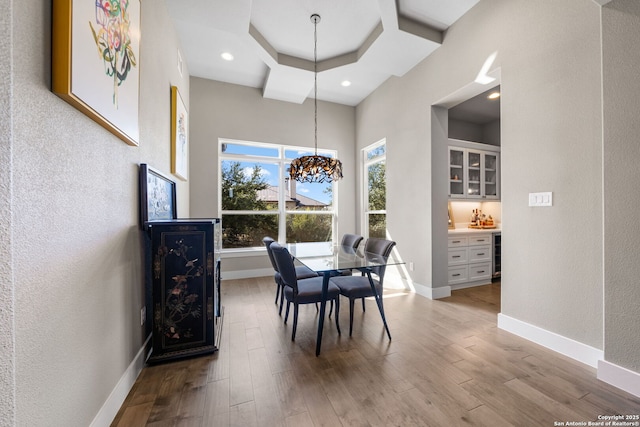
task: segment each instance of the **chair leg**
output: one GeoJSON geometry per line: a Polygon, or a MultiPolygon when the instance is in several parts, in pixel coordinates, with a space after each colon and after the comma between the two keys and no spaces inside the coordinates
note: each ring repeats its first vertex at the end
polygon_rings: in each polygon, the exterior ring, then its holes
{"type": "Polygon", "coordinates": [[[366,311],[365,306],[365,298],[360,299],[362,300],[362,304],[363,312],[366,311]]]}
{"type": "MultiPolygon", "coordinates": [[[[332,314],[333,310],[333,306],[334,302],[332,299],[330,302],[330,310],[328,316],[330,318],[332,314]]],[[[316,310],[318,313],[318,303],[315,303],[316,310]]]]}
{"type": "Polygon", "coordinates": [[[353,318],[354,307],[355,299],[349,298],[350,310],[350,325],[349,334],[350,338],[352,336],[353,318]]]}
{"type": "Polygon", "coordinates": [[[283,314],[282,313],[283,304],[284,298],[284,285],[282,285],[280,291],[280,300],[279,311],[279,315],[283,314]]]}
{"type": "Polygon", "coordinates": [[[276,282],[277,287],[275,299],[275,303],[277,306],[280,295],[280,288],[281,288],[280,284],[276,282]]]}
{"type": "Polygon", "coordinates": [[[294,303],[294,316],[292,332],[292,341],[295,341],[295,337],[296,333],[298,316],[298,304],[296,303],[294,303]]]}
{"type": "Polygon", "coordinates": [[[287,303],[284,322],[286,324],[287,322],[290,308],[290,304],[291,304],[288,300],[287,303]]]}
{"type": "MultiPolygon", "coordinates": [[[[339,335],[341,335],[341,332],[339,324],[339,316],[340,300],[339,302],[340,296],[338,295],[335,299],[335,321],[337,330],[339,335]]],[[[333,299],[332,301],[332,307],[333,305],[333,299]]]]}

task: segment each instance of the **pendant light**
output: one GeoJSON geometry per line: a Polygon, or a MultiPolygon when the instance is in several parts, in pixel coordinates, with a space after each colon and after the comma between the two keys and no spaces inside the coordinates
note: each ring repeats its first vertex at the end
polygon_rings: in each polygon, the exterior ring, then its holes
{"type": "Polygon", "coordinates": [[[318,14],[314,14],[309,18],[314,25],[314,113],[315,129],[314,133],[315,151],[314,155],[308,156],[304,156],[294,159],[291,163],[289,170],[290,178],[302,183],[307,182],[311,183],[315,182],[319,183],[336,181],[342,178],[342,164],[340,160],[324,156],[319,156],[317,152],[318,126],[317,83],[317,25],[321,18],[318,14]]]}

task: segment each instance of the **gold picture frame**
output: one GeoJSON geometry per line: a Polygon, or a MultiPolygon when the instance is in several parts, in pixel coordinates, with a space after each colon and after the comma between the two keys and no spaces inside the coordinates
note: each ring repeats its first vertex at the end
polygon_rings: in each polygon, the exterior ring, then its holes
{"type": "Polygon", "coordinates": [[[171,86],[171,160],[171,172],[179,178],[186,181],[188,178],[188,152],[189,148],[188,133],[188,111],[176,86],[171,86]]]}
{"type": "Polygon", "coordinates": [[[91,119],[128,144],[134,146],[139,145],[139,92],[140,0],[118,2],[118,8],[114,10],[114,2],[82,2],[70,0],[53,0],[52,69],[52,91],[91,119]],[[123,28],[127,30],[114,33],[123,28]]]}

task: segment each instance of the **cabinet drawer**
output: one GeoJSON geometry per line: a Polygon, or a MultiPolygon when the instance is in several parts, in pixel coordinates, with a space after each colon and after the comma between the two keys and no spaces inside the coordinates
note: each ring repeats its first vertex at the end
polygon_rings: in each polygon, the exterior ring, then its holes
{"type": "Polygon", "coordinates": [[[450,266],[464,264],[468,264],[468,250],[465,246],[465,248],[450,249],[448,252],[448,265],[450,266]]]}
{"type": "Polygon", "coordinates": [[[477,235],[469,236],[468,243],[469,246],[487,245],[491,245],[492,241],[492,237],[491,234],[486,234],[481,235],[477,235]]]}
{"type": "Polygon", "coordinates": [[[492,273],[492,265],[489,261],[488,263],[473,264],[468,266],[468,275],[470,281],[479,280],[491,279],[492,273]]]}
{"type": "Polygon", "coordinates": [[[469,247],[468,252],[469,263],[482,262],[490,262],[492,253],[490,244],[483,246],[477,246],[469,247]]]}
{"type": "Polygon", "coordinates": [[[458,237],[448,237],[448,247],[451,248],[462,247],[466,247],[468,244],[468,237],[466,236],[460,236],[458,237]]]}
{"type": "Polygon", "coordinates": [[[449,267],[448,272],[448,285],[454,284],[468,282],[468,265],[462,265],[464,266],[449,267]]]}

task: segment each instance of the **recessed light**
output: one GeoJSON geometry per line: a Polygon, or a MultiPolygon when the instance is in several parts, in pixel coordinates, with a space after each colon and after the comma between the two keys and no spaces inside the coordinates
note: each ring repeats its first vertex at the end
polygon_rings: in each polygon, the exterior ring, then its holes
{"type": "Polygon", "coordinates": [[[341,84],[343,87],[347,87],[351,85],[351,82],[347,80],[343,80],[341,84]]]}
{"type": "Polygon", "coordinates": [[[234,58],[234,57],[231,53],[227,52],[225,52],[221,54],[221,56],[224,60],[228,61],[232,61],[234,58]]]}
{"type": "Polygon", "coordinates": [[[500,92],[493,92],[487,96],[487,98],[492,100],[496,99],[500,97],[500,92]]]}

